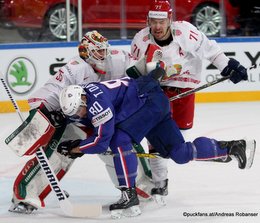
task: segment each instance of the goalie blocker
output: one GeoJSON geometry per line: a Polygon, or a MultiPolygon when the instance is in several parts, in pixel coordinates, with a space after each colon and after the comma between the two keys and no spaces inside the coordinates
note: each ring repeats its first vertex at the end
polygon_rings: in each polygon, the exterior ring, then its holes
{"type": "Polygon", "coordinates": [[[44,114],[38,109],[32,109],[28,117],[11,135],[6,138],[5,142],[10,149],[19,156],[30,155],[34,154],[40,145],[45,146],[50,140],[54,134],[55,128],[44,114]]]}

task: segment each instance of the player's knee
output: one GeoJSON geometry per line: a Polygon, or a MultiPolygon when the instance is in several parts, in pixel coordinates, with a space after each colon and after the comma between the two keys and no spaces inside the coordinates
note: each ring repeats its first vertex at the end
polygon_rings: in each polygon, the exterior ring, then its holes
{"type": "Polygon", "coordinates": [[[170,153],[170,158],[176,162],[178,164],[183,164],[188,163],[191,159],[192,161],[192,148],[191,143],[183,143],[176,146],[174,146],[170,153]]]}
{"type": "Polygon", "coordinates": [[[173,152],[172,152],[170,157],[172,157],[170,158],[178,164],[184,164],[190,161],[190,160],[185,157],[182,156],[177,153],[173,152]]]}

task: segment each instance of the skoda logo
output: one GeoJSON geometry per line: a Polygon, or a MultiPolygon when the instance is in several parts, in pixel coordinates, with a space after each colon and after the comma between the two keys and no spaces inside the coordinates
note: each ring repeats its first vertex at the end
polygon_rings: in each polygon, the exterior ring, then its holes
{"type": "Polygon", "coordinates": [[[9,66],[7,72],[7,82],[9,86],[15,93],[19,94],[23,94],[28,92],[34,87],[36,80],[36,71],[35,67],[32,62],[28,59],[24,57],[20,57],[15,59],[14,59],[9,66]]]}

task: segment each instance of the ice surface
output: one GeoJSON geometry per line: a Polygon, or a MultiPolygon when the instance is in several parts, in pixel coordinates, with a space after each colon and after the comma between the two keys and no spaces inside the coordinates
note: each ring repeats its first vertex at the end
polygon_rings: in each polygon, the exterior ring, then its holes
{"type": "MultiPolygon", "coordinates": [[[[96,219],[72,219],[64,216],[53,193],[46,200],[46,208],[39,210],[31,215],[21,215],[7,212],[12,195],[12,187],[15,177],[19,172],[28,158],[18,157],[2,142],[20,123],[18,115],[13,114],[0,114],[0,223],[30,223],[46,222],[50,223],[83,222],[110,222],[117,221],[129,223],[142,223],[147,222],[151,223],[166,222],[207,222],[211,223],[228,222],[245,223],[260,222],[260,151],[258,147],[252,168],[248,170],[242,170],[238,169],[236,160],[229,163],[194,162],[184,165],[179,165],[169,160],[169,193],[166,207],[159,207],[153,202],[141,202],[142,215],[138,217],[115,220],[111,220],[108,210],[109,204],[117,200],[120,193],[115,189],[110,181],[103,164],[96,155],[88,155],[76,160],[73,166],[62,182],[62,187],[70,193],[70,199],[72,203],[93,203],[100,202],[103,206],[103,213],[101,217],[96,219]],[[230,217],[218,216],[199,216],[205,214],[210,215],[211,213],[235,215],[230,217]],[[253,213],[257,216],[236,216],[237,212],[243,215],[247,213],[253,213]],[[187,218],[186,214],[194,214],[187,218]]],[[[189,131],[187,139],[193,139],[199,136],[207,136],[222,140],[246,138],[250,139],[254,138],[257,142],[257,148],[260,144],[260,102],[246,102],[242,103],[228,103],[196,104],[195,127],[189,131]]]]}

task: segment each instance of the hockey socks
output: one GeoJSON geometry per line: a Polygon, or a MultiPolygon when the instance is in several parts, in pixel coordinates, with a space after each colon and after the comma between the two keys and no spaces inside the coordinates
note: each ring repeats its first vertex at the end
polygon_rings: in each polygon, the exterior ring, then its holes
{"type": "Polygon", "coordinates": [[[195,139],[192,143],[190,142],[186,142],[174,147],[170,153],[170,157],[177,163],[179,164],[183,164],[188,162],[192,160],[212,160],[228,156],[227,152],[227,148],[220,148],[217,141],[213,139],[211,139],[204,137],[200,137],[195,139]]]}

